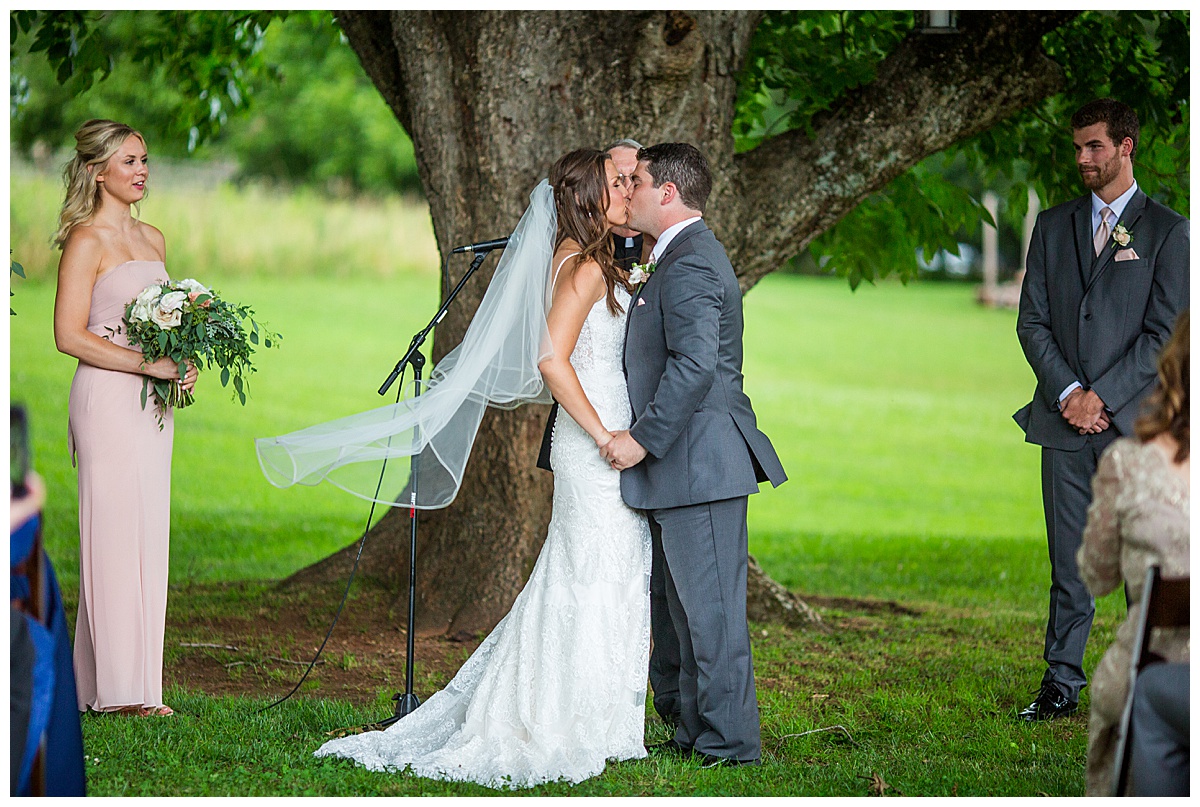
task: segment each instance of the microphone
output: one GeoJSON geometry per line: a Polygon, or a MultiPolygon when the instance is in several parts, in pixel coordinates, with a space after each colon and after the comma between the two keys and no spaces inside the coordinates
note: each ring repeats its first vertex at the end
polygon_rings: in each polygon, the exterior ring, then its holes
{"type": "Polygon", "coordinates": [[[464,253],[466,252],[477,253],[486,252],[497,249],[502,249],[510,242],[508,237],[501,238],[488,241],[480,242],[454,248],[452,254],[464,253]]]}

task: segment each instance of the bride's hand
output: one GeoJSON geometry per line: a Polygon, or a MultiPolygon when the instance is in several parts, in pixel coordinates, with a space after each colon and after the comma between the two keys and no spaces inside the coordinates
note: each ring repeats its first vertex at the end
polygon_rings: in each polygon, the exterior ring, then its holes
{"type": "Polygon", "coordinates": [[[615,436],[610,432],[606,431],[599,438],[595,438],[597,449],[603,449],[615,436]]]}

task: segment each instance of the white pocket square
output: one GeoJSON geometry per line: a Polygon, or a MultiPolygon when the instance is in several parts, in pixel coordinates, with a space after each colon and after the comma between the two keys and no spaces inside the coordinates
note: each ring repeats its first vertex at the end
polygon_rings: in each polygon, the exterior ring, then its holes
{"type": "Polygon", "coordinates": [[[1133,248],[1126,248],[1117,251],[1114,257],[1114,261],[1125,261],[1138,259],[1139,257],[1133,248]]]}
{"type": "Polygon", "coordinates": [[[645,300],[640,298],[639,299],[637,303],[637,306],[642,306],[646,304],[645,300]]]}

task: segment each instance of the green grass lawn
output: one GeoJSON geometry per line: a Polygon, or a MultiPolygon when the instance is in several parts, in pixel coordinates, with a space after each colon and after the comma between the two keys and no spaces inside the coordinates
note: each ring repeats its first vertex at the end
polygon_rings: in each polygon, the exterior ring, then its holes
{"type": "MultiPolygon", "coordinates": [[[[603,776],[572,789],[554,784],[533,791],[542,794],[867,795],[875,773],[904,795],[1081,795],[1086,737],[1085,717],[1027,728],[1010,719],[1041,675],[1041,635],[1049,577],[1038,487],[1038,449],[1027,445],[1009,415],[1027,401],[1034,384],[1015,339],[1015,313],[980,310],[967,286],[887,283],[851,292],[841,280],[772,275],[746,296],[746,384],[763,428],[779,450],[790,481],[751,499],[750,548],[771,575],[802,595],[893,600],[916,612],[828,608],[829,635],[754,625],[756,661],[768,764],[761,769],[717,772],[656,760],[610,766],[603,776]],[[847,729],[800,736],[801,732],[834,725],[847,729]]],[[[263,322],[284,335],[280,349],[260,353],[245,409],[212,376],[202,376],[196,405],[177,413],[172,490],[172,608],[236,609],[222,583],[276,580],[356,540],[368,505],[330,486],[277,490],[266,483],[256,463],[253,440],[385,403],[374,391],[437,304],[436,264],[419,257],[428,246],[396,250],[389,277],[376,266],[376,241],[390,237],[385,217],[353,235],[373,245],[360,265],[352,238],[342,244],[337,272],[312,265],[262,267],[262,246],[180,247],[185,194],[151,196],[163,216],[144,215],[166,231],[174,276],[194,276],[230,298],[252,304],[263,322]]],[[[310,755],[329,728],[377,719],[393,686],[368,707],[308,696],[265,715],[251,714],[267,702],[210,696],[189,687],[169,694],[181,714],[175,721],[84,720],[91,786],[96,795],[157,795],[166,780],[180,794],[237,795],[479,794],[485,789],[375,774],[310,755]]],[[[54,351],[52,334],[53,267],[25,261],[31,280],[14,279],[10,327],[11,397],[30,408],[35,465],[48,481],[46,544],[72,603],[78,576],[75,476],[66,452],[66,405],[74,361],[54,351]]],[[[276,209],[268,198],[222,190],[201,193],[191,230],[276,209]]],[[[37,199],[39,183],[13,176],[13,243],[32,243],[53,204],[18,214],[17,193],[37,199]]],[[[1124,609],[1111,598],[1101,602],[1086,665],[1093,668],[1124,609]]],[[[321,216],[319,203],[304,209],[280,206],[297,218],[321,216]]],[[[401,218],[420,242],[419,217],[406,208],[401,218]]]]}

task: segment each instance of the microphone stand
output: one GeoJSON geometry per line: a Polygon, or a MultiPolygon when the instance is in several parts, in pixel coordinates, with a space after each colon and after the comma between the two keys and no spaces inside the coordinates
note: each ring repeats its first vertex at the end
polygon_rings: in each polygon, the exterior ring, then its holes
{"type": "MultiPolygon", "coordinates": [[[[417,460],[415,453],[411,459],[410,530],[410,552],[405,673],[405,692],[395,694],[392,698],[396,703],[393,715],[378,722],[378,726],[386,728],[412,712],[421,704],[413,690],[415,623],[416,556],[418,521],[416,504],[418,487],[417,460]]],[[[400,359],[378,392],[383,396],[399,376],[406,365],[411,365],[414,371],[415,389],[414,397],[420,397],[422,390],[421,382],[423,368],[426,360],[420,350],[430,332],[445,316],[451,304],[467,282],[488,256],[489,250],[478,252],[464,275],[443,303],[439,310],[422,331],[414,336],[405,355],[400,359]]]]}

